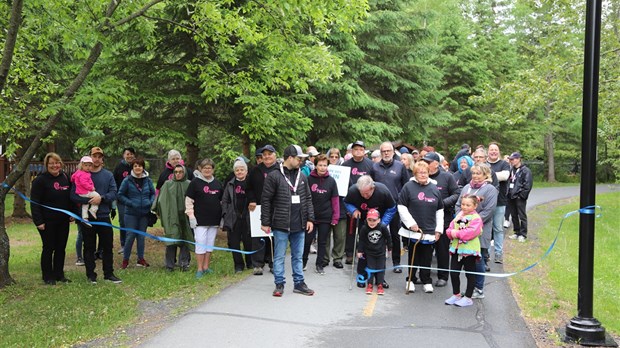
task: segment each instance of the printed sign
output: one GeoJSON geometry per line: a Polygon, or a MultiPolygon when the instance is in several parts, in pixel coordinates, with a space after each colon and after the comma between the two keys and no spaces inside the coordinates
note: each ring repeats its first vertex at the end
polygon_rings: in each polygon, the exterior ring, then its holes
{"type": "Polygon", "coordinates": [[[261,228],[261,205],[257,205],[253,212],[250,212],[251,237],[266,237],[271,236],[262,231],[261,228]]]}
{"type": "Polygon", "coordinates": [[[339,196],[346,197],[349,188],[349,184],[351,172],[351,168],[346,166],[334,165],[329,165],[328,169],[330,176],[334,178],[337,184],[339,196]]]}

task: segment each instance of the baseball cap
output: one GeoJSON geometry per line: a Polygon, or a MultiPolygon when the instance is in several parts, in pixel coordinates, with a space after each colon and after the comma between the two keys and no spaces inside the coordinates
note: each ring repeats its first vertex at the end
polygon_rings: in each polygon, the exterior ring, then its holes
{"type": "Polygon", "coordinates": [[[268,144],[261,148],[261,153],[265,151],[269,151],[274,153],[276,152],[275,148],[271,145],[268,144]]]}
{"type": "Polygon", "coordinates": [[[93,161],[92,157],[88,156],[83,156],[80,160],[80,162],[87,163],[93,163],[93,161]]]}
{"type": "Polygon", "coordinates": [[[309,156],[306,154],[302,151],[301,147],[297,145],[292,144],[285,148],[283,155],[284,160],[285,159],[291,156],[294,157],[300,157],[304,158],[309,156]]]}
{"type": "Polygon", "coordinates": [[[419,154],[419,151],[417,149],[413,149],[411,153],[413,154],[414,153],[419,154]]]}
{"type": "Polygon", "coordinates": [[[358,141],[360,140],[356,141],[353,143],[352,144],[352,148],[356,146],[360,146],[364,148],[365,148],[365,145],[363,141],[358,141]]]}
{"type": "Polygon", "coordinates": [[[380,215],[378,211],[375,209],[370,209],[367,214],[366,217],[372,219],[379,219],[380,215]]]}
{"type": "Polygon", "coordinates": [[[509,157],[509,159],[513,159],[520,158],[522,157],[520,153],[518,152],[513,152],[509,157]]]}
{"type": "Polygon", "coordinates": [[[103,150],[99,147],[93,147],[90,152],[90,154],[91,156],[98,153],[102,155],[104,155],[104,154],[103,150]]]}
{"type": "Polygon", "coordinates": [[[308,150],[308,155],[313,157],[316,156],[317,156],[321,153],[316,150],[310,150],[309,152],[308,150]]]}
{"type": "Polygon", "coordinates": [[[423,159],[424,161],[431,162],[435,161],[440,162],[440,159],[438,154],[434,152],[428,152],[424,155],[423,159]]]}
{"type": "Polygon", "coordinates": [[[401,147],[399,150],[399,151],[401,154],[408,153],[409,153],[409,149],[406,147],[401,147]]]}

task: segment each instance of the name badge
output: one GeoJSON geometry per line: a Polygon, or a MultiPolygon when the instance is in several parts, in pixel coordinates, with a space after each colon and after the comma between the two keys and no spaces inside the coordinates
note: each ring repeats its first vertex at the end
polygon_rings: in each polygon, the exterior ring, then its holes
{"type": "Polygon", "coordinates": [[[298,195],[293,195],[291,196],[292,200],[292,204],[300,204],[300,196],[298,195]]]}
{"type": "Polygon", "coordinates": [[[510,183],[509,188],[512,189],[514,188],[514,183],[510,183]]]}

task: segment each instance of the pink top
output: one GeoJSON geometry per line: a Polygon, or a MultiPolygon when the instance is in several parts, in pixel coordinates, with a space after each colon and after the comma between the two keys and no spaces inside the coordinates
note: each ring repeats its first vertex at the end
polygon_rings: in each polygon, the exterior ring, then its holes
{"type": "Polygon", "coordinates": [[[446,234],[448,238],[453,239],[459,239],[463,241],[469,241],[473,239],[478,236],[481,232],[483,224],[483,221],[480,217],[476,211],[470,214],[465,215],[461,210],[457,215],[451,222],[448,229],[446,229],[446,234]],[[465,228],[460,228],[457,226],[455,226],[455,221],[458,221],[465,216],[474,217],[465,228]]]}
{"type": "Polygon", "coordinates": [[[76,186],[76,194],[81,195],[86,194],[90,192],[95,190],[94,184],[91,177],[91,173],[83,170],[78,170],[72,175],[71,180],[76,186]]]}

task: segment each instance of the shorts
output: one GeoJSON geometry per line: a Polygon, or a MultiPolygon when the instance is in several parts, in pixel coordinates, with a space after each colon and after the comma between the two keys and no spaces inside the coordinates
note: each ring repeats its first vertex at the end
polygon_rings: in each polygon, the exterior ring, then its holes
{"type": "Polygon", "coordinates": [[[214,246],[214,244],[218,229],[218,226],[197,226],[194,230],[196,246],[195,244],[195,254],[204,254],[207,252],[212,252],[214,248],[208,248],[214,246]]]}

